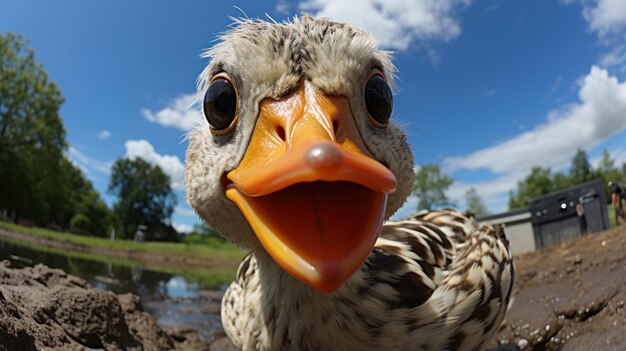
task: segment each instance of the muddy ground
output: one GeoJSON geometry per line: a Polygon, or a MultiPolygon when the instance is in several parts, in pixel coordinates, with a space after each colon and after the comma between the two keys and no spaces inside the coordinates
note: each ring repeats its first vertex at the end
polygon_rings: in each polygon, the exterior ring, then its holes
{"type": "Polygon", "coordinates": [[[91,287],[86,281],[57,269],[52,269],[43,265],[18,269],[10,268],[10,261],[2,261],[0,265],[0,351],[40,350],[181,350],[185,351],[210,349],[207,343],[194,331],[182,328],[162,329],[151,315],[143,310],[141,301],[136,295],[128,294],[117,295],[111,292],[91,287]]]}
{"type": "Polygon", "coordinates": [[[493,345],[497,343],[506,343],[517,346],[523,350],[561,350],[574,351],[609,350],[622,351],[626,350],[626,314],[623,309],[626,298],[626,225],[603,233],[587,235],[557,246],[515,257],[517,275],[514,287],[514,301],[510,310],[493,345]]]}
{"type": "MultiPolygon", "coordinates": [[[[558,246],[516,257],[517,272],[514,291],[514,302],[496,338],[488,349],[511,350],[626,350],[626,315],[624,311],[626,296],[626,227],[606,232],[585,236],[558,246]]],[[[145,311],[139,298],[131,294],[117,295],[94,288],[82,279],[42,265],[20,269],[11,268],[10,263],[5,261],[0,266],[0,350],[87,350],[96,349],[119,350],[233,350],[232,346],[221,330],[215,330],[216,339],[209,344],[196,330],[183,326],[163,328],[145,311]]],[[[208,293],[200,296],[206,314],[218,314],[220,294],[208,293]]],[[[177,313],[191,313],[181,308],[177,313]]]]}

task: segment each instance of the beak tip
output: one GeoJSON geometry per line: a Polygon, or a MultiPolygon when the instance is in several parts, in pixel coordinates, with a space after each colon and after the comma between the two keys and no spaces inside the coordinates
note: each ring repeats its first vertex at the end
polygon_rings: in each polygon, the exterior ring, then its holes
{"type": "Polygon", "coordinates": [[[343,160],[342,152],[336,146],[331,143],[327,142],[314,144],[305,154],[305,160],[307,164],[311,167],[315,169],[319,169],[336,168],[340,166],[343,160]]]}
{"type": "Polygon", "coordinates": [[[299,279],[306,284],[319,291],[325,293],[331,293],[337,290],[342,284],[348,280],[353,273],[352,271],[345,271],[346,267],[342,267],[342,265],[331,264],[327,263],[320,265],[315,269],[315,273],[307,276],[300,276],[299,279]]]}

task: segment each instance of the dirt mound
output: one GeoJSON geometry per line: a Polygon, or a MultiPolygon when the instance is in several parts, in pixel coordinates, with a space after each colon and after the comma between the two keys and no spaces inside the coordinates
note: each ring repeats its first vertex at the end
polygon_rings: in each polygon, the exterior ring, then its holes
{"type": "Polygon", "coordinates": [[[103,349],[108,350],[198,350],[207,349],[206,345],[192,333],[174,339],[160,328],[152,316],[143,310],[139,297],[131,294],[119,295],[91,287],[86,281],[60,270],[41,265],[19,269],[12,269],[8,260],[0,263],[0,350],[6,351],[52,349],[75,350],[103,349]]]}
{"type": "Polygon", "coordinates": [[[590,234],[562,244],[535,252],[515,257],[516,275],[513,304],[496,339],[497,342],[514,345],[523,350],[626,350],[626,343],[624,302],[626,298],[626,226],[597,234],[590,234]]]}

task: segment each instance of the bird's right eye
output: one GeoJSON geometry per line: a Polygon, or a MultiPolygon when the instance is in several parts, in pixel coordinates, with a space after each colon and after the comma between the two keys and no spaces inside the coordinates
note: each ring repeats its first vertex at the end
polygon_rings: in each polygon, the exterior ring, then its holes
{"type": "Polygon", "coordinates": [[[210,126],[211,132],[215,135],[222,135],[232,131],[236,123],[238,113],[238,94],[234,84],[230,78],[224,75],[218,75],[212,81],[209,86],[204,97],[203,104],[203,109],[204,115],[210,126]]]}
{"type": "Polygon", "coordinates": [[[393,98],[391,90],[384,78],[379,74],[374,74],[367,83],[365,89],[365,101],[371,123],[378,128],[384,128],[388,125],[392,112],[393,98]]]}

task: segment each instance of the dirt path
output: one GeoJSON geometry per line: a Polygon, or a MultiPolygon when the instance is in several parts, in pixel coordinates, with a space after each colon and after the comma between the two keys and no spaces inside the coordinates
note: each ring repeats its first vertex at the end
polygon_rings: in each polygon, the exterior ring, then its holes
{"type": "Polygon", "coordinates": [[[497,337],[497,341],[518,346],[522,350],[609,350],[622,351],[626,350],[626,314],[623,309],[626,298],[626,226],[601,233],[587,235],[554,247],[516,257],[515,261],[517,273],[514,291],[514,302],[497,337]]]}

